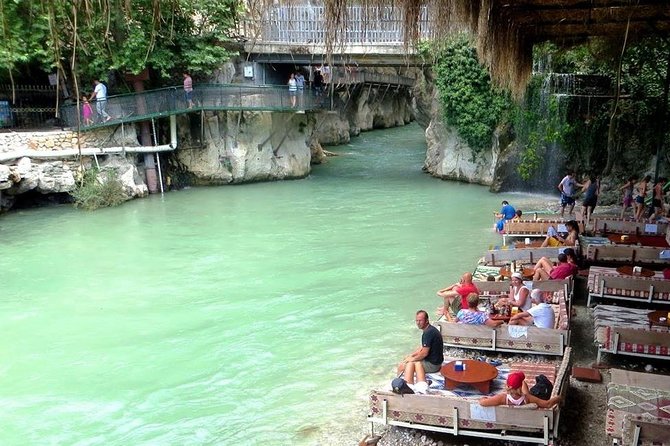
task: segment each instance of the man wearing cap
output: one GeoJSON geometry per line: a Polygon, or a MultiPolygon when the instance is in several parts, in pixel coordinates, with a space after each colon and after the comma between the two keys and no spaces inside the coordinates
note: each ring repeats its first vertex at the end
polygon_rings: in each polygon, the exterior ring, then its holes
{"type": "Polygon", "coordinates": [[[414,376],[416,371],[416,382],[426,381],[425,374],[438,372],[441,368],[444,359],[443,354],[443,340],[439,330],[430,324],[427,312],[422,309],[416,312],[415,320],[417,327],[423,331],[421,345],[419,348],[405,358],[398,366],[397,373],[404,372],[404,379],[409,384],[415,384],[414,376]]]}
{"type": "Polygon", "coordinates": [[[508,325],[523,325],[528,326],[533,325],[539,328],[553,328],[555,321],[555,313],[551,305],[546,303],[544,293],[538,289],[534,289],[531,293],[531,300],[534,306],[511,317],[508,325]]]}
{"type": "Polygon", "coordinates": [[[461,309],[468,308],[467,297],[469,294],[474,293],[479,294],[479,290],[477,288],[472,282],[473,277],[471,273],[467,272],[462,275],[462,276],[459,282],[444,288],[438,291],[437,295],[445,300],[445,309],[447,309],[449,304],[447,301],[447,297],[452,297],[459,296],[461,300],[461,309]]]}

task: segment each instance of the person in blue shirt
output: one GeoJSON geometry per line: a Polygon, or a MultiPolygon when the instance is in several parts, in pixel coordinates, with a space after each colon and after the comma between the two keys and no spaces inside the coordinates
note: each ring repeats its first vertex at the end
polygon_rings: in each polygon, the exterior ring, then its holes
{"type": "Polygon", "coordinates": [[[515,208],[508,203],[509,202],[504,200],[502,203],[502,207],[500,213],[496,213],[496,218],[501,218],[496,224],[496,229],[499,233],[503,231],[505,221],[510,220],[514,218],[516,214],[515,208]]]}

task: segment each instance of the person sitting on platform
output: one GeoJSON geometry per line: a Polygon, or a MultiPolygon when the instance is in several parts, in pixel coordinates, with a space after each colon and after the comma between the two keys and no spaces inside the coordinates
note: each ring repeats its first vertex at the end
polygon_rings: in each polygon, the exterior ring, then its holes
{"type": "Polygon", "coordinates": [[[545,239],[541,246],[542,247],[576,246],[575,245],[579,235],[579,225],[575,220],[571,220],[565,223],[565,227],[567,228],[568,232],[567,236],[564,238],[551,226],[550,226],[545,239]]]}
{"type": "Polygon", "coordinates": [[[437,312],[437,317],[443,316],[449,322],[454,322],[456,315],[462,308],[461,303],[461,299],[460,295],[451,293],[449,294],[445,294],[443,306],[438,307],[437,312]]]}
{"type": "Polygon", "coordinates": [[[493,327],[503,324],[503,320],[494,320],[490,318],[488,312],[478,311],[479,297],[477,293],[470,293],[467,298],[468,305],[467,309],[461,309],[456,316],[456,321],[463,324],[482,325],[493,327]]]}
{"type": "Polygon", "coordinates": [[[521,221],[521,218],[523,214],[521,210],[517,209],[515,213],[515,217],[511,220],[515,222],[521,221]]]}
{"type": "Polygon", "coordinates": [[[511,275],[511,283],[509,297],[499,299],[496,305],[498,306],[505,305],[516,306],[522,311],[528,310],[531,306],[531,300],[529,297],[530,289],[524,285],[523,278],[521,273],[516,272],[511,275]]]}
{"type": "Polygon", "coordinates": [[[546,303],[544,293],[538,289],[534,289],[531,293],[531,300],[534,306],[511,317],[508,325],[523,325],[528,326],[533,325],[539,328],[554,328],[555,314],[552,306],[546,303]]]}
{"type": "Polygon", "coordinates": [[[423,310],[416,311],[415,320],[417,327],[423,331],[420,347],[405,358],[398,366],[397,373],[404,373],[404,379],[409,384],[426,381],[425,373],[434,373],[440,371],[444,359],[443,354],[444,346],[442,336],[438,329],[430,324],[427,312],[423,310]]]}
{"type": "Polygon", "coordinates": [[[558,265],[554,266],[552,262],[544,256],[536,263],[533,277],[533,281],[542,280],[563,280],[577,273],[578,269],[577,265],[575,263],[568,261],[568,256],[564,253],[558,254],[558,265]]]}
{"type": "Polygon", "coordinates": [[[507,388],[505,391],[493,396],[481,398],[478,403],[482,406],[520,406],[533,403],[539,408],[550,408],[560,402],[560,396],[556,396],[552,397],[548,400],[543,400],[531,394],[525,380],[525,374],[521,371],[509,373],[507,380],[507,388]]]}
{"type": "Polygon", "coordinates": [[[494,213],[496,218],[500,219],[496,224],[496,232],[502,232],[504,228],[505,221],[513,219],[516,215],[516,211],[514,207],[510,205],[508,201],[504,200],[502,203],[502,207],[500,213],[494,213]]]}
{"type": "Polygon", "coordinates": [[[471,293],[475,293],[479,294],[479,291],[476,286],[472,283],[473,277],[471,273],[467,272],[462,275],[462,276],[459,282],[439,290],[436,295],[445,299],[445,308],[449,305],[446,301],[447,297],[454,296],[459,296],[461,300],[461,308],[467,308],[467,296],[471,293]]]}

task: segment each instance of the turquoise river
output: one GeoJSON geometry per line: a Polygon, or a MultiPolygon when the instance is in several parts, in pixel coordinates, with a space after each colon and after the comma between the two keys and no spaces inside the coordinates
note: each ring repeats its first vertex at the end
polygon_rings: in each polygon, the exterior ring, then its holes
{"type": "Polygon", "coordinates": [[[499,208],[501,198],[482,187],[438,180],[421,172],[426,146],[420,127],[414,126],[366,133],[348,145],[332,148],[342,155],[314,168],[310,177],[301,180],[185,190],[129,202],[117,208],[88,212],[65,206],[17,211],[0,217],[0,324],[3,333],[0,354],[0,445],[351,445],[367,431],[367,394],[372,387],[390,381],[395,363],[418,344],[420,335],[414,324],[414,312],[421,307],[433,313],[439,302],[434,291],[471,269],[487,247],[499,239],[492,232],[492,211],[499,208]]]}

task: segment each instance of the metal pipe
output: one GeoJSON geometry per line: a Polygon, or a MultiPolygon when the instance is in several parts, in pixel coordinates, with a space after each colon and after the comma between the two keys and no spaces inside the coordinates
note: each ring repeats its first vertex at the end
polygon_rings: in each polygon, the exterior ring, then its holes
{"type": "Polygon", "coordinates": [[[156,152],[155,156],[156,156],[158,171],[160,190],[162,196],[164,194],[164,190],[161,167],[160,158],[159,152],[156,152]]]}
{"type": "MultiPolygon", "coordinates": [[[[81,155],[88,156],[123,153],[150,153],[171,151],[176,150],[178,146],[177,141],[176,116],[170,115],[170,128],[171,140],[169,144],[157,146],[116,147],[102,148],[81,148],[81,155]]],[[[13,151],[0,153],[0,162],[9,161],[25,157],[36,159],[49,159],[68,158],[78,156],[80,152],[76,149],[68,149],[56,151],[40,151],[25,149],[19,149],[13,151]]]]}

